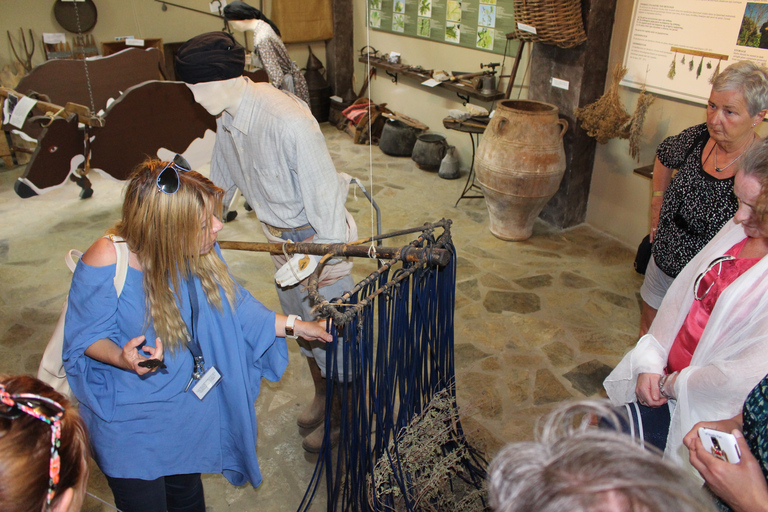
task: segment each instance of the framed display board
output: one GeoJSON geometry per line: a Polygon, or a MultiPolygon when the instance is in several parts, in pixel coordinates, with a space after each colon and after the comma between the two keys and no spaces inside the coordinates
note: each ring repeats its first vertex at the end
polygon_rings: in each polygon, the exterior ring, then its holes
{"type": "Polygon", "coordinates": [[[385,31],[412,37],[428,39],[435,41],[499,54],[503,54],[507,40],[505,35],[515,31],[513,0],[368,0],[368,24],[371,29],[385,31]]]}
{"type": "Polygon", "coordinates": [[[621,84],[639,89],[644,85],[650,92],[703,104],[707,102],[711,89],[710,81],[714,75],[732,63],[741,60],[751,60],[764,65],[768,59],[768,1],[752,2],[736,0],[636,0],[624,62],[629,71],[621,84]]]}

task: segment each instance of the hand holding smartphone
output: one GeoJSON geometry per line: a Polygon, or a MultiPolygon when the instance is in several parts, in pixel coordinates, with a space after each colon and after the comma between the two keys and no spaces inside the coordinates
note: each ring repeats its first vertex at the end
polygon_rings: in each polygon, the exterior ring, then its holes
{"type": "Polygon", "coordinates": [[[740,452],[736,438],[733,434],[721,432],[716,430],[704,427],[698,428],[698,434],[705,449],[721,460],[734,464],[740,462],[740,452]]]}

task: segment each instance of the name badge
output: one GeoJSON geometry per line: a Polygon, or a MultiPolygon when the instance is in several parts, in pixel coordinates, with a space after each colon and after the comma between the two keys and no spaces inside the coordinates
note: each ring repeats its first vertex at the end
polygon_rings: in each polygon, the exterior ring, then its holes
{"type": "Polygon", "coordinates": [[[192,388],[194,394],[202,401],[212,388],[219,383],[222,377],[214,366],[211,366],[192,388]]]}

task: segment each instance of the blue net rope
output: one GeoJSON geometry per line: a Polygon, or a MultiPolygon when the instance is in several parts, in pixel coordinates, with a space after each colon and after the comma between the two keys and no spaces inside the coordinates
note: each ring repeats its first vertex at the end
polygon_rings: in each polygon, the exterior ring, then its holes
{"type": "MultiPolygon", "coordinates": [[[[398,450],[398,433],[425,409],[437,393],[447,394],[455,410],[454,363],[454,315],[456,268],[456,253],[450,237],[450,220],[428,225],[412,246],[447,249],[452,257],[446,266],[431,265],[425,261],[413,263],[387,262],[343,297],[319,306],[319,316],[334,317],[334,343],[328,350],[328,370],[324,443],[314,473],[298,511],[307,511],[318,488],[324,480],[328,497],[327,510],[435,510],[413,500],[419,490],[414,488],[415,475],[402,464],[398,450]],[[374,469],[382,456],[391,465],[386,482],[374,481],[374,469]],[[340,430],[337,448],[331,448],[332,410],[335,399],[340,430]],[[377,496],[376,487],[398,487],[400,491],[377,496]],[[337,343],[342,343],[341,360],[337,361],[337,343]],[[435,239],[435,227],[443,227],[443,233],[435,239]]],[[[486,461],[468,445],[456,414],[450,426],[450,441],[439,448],[447,455],[460,445],[465,447],[461,470],[453,476],[477,490],[484,484],[486,461]]]]}

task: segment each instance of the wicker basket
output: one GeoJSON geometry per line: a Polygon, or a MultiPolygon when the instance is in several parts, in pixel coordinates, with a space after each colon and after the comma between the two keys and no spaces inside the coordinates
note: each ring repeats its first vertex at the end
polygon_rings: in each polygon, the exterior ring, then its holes
{"type": "Polygon", "coordinates": [[[516,29],[516,37],[520,40],[555,45],[562,48],[571,48],[577,46],[587,40],[583,24],[580,0],[514,0],[514,14],[516,22],[535,27],[537,34],[516,29]]]}

